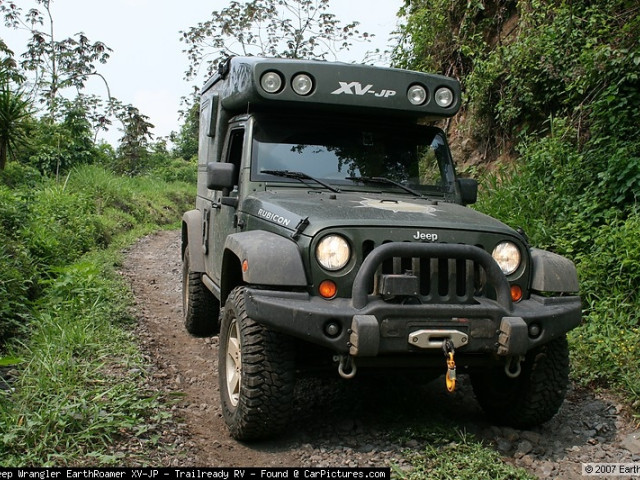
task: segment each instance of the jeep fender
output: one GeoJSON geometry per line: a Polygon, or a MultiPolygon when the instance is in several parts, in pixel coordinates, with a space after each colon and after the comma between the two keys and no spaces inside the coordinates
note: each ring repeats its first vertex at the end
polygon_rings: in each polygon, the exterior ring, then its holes
{"type": "Polygon", "coordinates": [[[304,267],[297,244],[290,239],[265,231],[257,230],[232,234],[227,237],[225,243],[225,251],[223,265],[223,272],[227,273],[226,269],[230,251],[234,254],[241,266],[243,282],[247,284],[271,286],[306,287],[307,283],[304,267]]]}
{"type": "Polygon", "coordinates": [[[559,255],[539,249],[531,248],[531,255],[533,266],[533,274],[531,288],[536,291],[541,292],[559,292],[575,293],[579,291],[579,285],[576,267],[572,261],[559,255]]]}
{"type": "Polygon", "coordinates": [[[182,247],[181,254],[184,258],[185,247],[189,247],[190,266],[192,272],[205,272],[205,267],[204,254],[202,246],[202,213],[198,210],[192,210],[187,212],[183,215],[182,222],[182,247]]]}

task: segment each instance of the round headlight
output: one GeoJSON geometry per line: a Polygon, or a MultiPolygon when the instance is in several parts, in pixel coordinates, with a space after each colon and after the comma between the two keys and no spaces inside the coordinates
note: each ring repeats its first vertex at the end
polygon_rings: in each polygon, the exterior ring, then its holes
{"type": "Polygon", "coordinates": [[[411,104],[418,106],[424,104],[427,98],[427,92],[425,88],[421,85],[416,84],[410,87],[407,92],[407,97],[411,104]]]}
{"type": "Polygon", "coordinates": [[[515,272],[521,264],[521,253],[517,246],[511,242],[506,241],[498,244],[494,249],[492,253],[492,256],[499,266],[505,275],[509,275],[515,272]]]}
{"type": "Polygon", "coordinates": [[[454,94],[449,88],[445,87],[441,87],[436,90],[434,97],[435,101],[440,107],[445,108],[450,107],[454,100],[454,94]]]}
{"type": "Polygon", "coordinates": [[[350,248],[348,242],[342,237],[338,235],[328,235],[319,242],[316,248],[316,257],[320,265],[327,270],[332,271],[336,271],[341,269],[346,266],[350,258],[351,254],[350,248]]]}
{"type": "Polygon", "coordinates": [[[282,78],[279,73],[274,71],[270,71],[263,74],[260,80],[261,87],[268,93],[273,94],[279,92],[283,86],[283,82],[282,78]]]}
{"type": "Polygon", "coordinates": [[[292,87],[295,92],[299,95],[304,96],[308,95],[313,89],[313,81],[311,77],[306,74],[302,73],[296,75],[292,80],[292,87]]]}

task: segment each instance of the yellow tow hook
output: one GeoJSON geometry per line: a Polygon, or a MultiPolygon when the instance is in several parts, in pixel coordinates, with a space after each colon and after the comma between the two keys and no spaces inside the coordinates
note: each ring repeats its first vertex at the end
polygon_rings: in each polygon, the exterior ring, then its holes
{"type": "Polygon", "coordinates": [[[450,339],[446,339],[443,343],[443,350],[445,355],[447,366],[447,371],[445,377],[447,390],[454,393],[456,381],[456,367],[454,359],[454,354],[455,352],[454,348],[453,343],[450,339]]]}

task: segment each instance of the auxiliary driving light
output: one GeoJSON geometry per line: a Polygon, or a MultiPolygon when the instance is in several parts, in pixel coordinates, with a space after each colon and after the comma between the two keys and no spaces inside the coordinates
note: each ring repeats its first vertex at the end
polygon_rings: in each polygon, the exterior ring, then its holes
{"type": "Polygon", "coordinates": [[[542,330],[539,324],[535,323],[534,323],[528,326],[529,335],[531,338],[535,338],[539,337],[542,332],[542,330]]]}
{"type": "Polygon", "coordinates": [[[425,103],[427,99],[427,92],[425,88],[421,85],[416,84],[409,87],[407,93],[407,97],[410,103],[417,106],[421,105],[425,103]]]}
{"type": "Polygon", "coordinates": [[[326,335],[333,338],[337,337],[341,331],[340,325],[337,323],[333,321],[331,321],[325,325],[324,330],[326,335]]]}
{"type": "Polygon", "coordinates": [[[434,97],[436,104],[441,107],[444,108],[451,106],[454,100],[454,94],[449,88],[445,87],[441,87],[436,90],[434,97]]]}
{"type": "Polygon", "coordinates": [[[272,94],[278,93],[281,89],[283,85],[283,80],[279,73],[272,71],[268,71],[263,74],[260,80],[261,87],[263,88],[265,92],[272,94]]]}
{"type": "Polygon", "coordinates": [[[304,73],[301,73],[294,76],[292,80],[292,87],[295,93],[299,95],[304,96],[310,94],[313,89],[314,84],[312,79],[309,75],[304,73]]]}

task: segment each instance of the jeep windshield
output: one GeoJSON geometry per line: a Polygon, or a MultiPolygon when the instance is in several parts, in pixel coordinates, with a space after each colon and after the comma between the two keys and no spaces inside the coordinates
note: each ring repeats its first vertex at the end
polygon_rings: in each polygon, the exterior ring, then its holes
{"type": "Polygon", "coordinates": [[[453,167],[444,134],[440,129],[426,126],[399,124],[392,119],[383,124],[364,123],[360,121],[349,122],[332,120],[286,119],[258,117],[253,130],[252,169],[252,181],[299,182],[302,175],[312,180],[306,185],[322,188],[322,183],[341,187],[339,189],[388,191],[418,195],[442,196],[452,191],[454,179],[453,167]],[[295,177],[281,172],[296,172],[295,177]]]}

